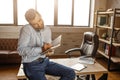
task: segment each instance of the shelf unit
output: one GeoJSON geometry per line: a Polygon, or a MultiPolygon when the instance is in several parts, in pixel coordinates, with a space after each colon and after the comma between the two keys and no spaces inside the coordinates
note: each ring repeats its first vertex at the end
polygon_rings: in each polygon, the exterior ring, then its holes
{"type": "MultiPolygon", "coordinates": [[[[96,17],[96,21],[94,27],[95,25],[95,32],[98,34],[99,38],[99,44],[98,53],[102,55],[103,56],[108,59],[108,70],[111,70],[111,65],[112,61],[114,63],[120,63],[120,56],[116,55],[116,49],[120,50],[120,39],[116,39],[118,38],[118,35],[120,31],[120,9],[118,8],[114,8],[116,9],[112,9],[109,11],[96,11],[95,13],[96,17]]],[[[119,53],[120,55],[120,52],[119,53]]]]}

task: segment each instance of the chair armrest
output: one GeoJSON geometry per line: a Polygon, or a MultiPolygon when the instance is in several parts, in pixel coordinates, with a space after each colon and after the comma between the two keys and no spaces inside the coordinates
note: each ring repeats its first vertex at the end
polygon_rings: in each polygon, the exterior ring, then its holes
{"type": "Polygon", "coordinates": [[[70,52],[77,51],[81,51],[81,49],[79,48],[72,48],[67,50],[66,49],[65,54],[70,54],[70,52]]]}

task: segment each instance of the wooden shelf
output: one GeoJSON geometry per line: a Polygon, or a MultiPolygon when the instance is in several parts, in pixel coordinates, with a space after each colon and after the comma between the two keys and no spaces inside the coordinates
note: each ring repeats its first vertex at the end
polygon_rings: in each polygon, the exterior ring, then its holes
{"type": "MultiPolygon", "coordinates": [[[[101,39],[100,37],[99,41],[109,44],[110,44],[110,41],[108,41],[104,39],[101,39]]],[[[111,43],[114,44],[112,45],[116,47],[120,47],[120,43],[111,43]]]]}
{"type": "Polygon", "coordinates": [[[97,52],[99,53],[108,59],[110,57],[108,56],[102,51],[98,50],[97,52]]]}
{"type": "Polygon", "coordinates": [[[101,39],[100,37],[99,41],[109,44],[110,44],[110,41],[108,41],[104,39],[101,39]]]}
{"type": "MultiPolygon", "coordinates": [[[[116,56],[112,56],[111,59],[112,62],[116,63],[120,63],[120,57],[116,56]]],[[[109,56],[107,55],[102,51],[98,50],[98,54],[99,53],[108,59],[109,59],[109,56]]]]}
{"type": "Polygon", "coordinates": [[[120,57],[116,56],[112,56],[114,57],[111,57],[112,62],[116,63],[120,63],[120,57]]]}
{"type": "MultiPolygon", "coordinates": [[[[111,13],[111,15],[115,12],[111,11],[108,11],[104,12],[98,12],[99,15],[110,15],[111,13]]],[[[120,14],[120,12],[116,12],[116,14],[120,14]]]]}
{"type": "Polygon", "coordinates": [[[115,12],[111,11],[102,11],[104,12],[99,12],[94,14],[104,15],[109,14],[113,14],[115,12]]]}
{"type": "MultiPolygon", "coordinates": [[[[102,26],[101,25],[97,25],[98,28],[103,28],[108,29],[112,29],[112,27],[106,25],[102,26]]],[[[114,30],[120,31],[120,28],[118,28],[114,27],[114,30]]]]}
{"type": "Polygon", "coordinates": [[[106,25],[103,26],[97,25],[98,28],[101,28],[112,29],[112,28],[106,25]]]}
{"type": "MultiPolygon", "coordinates": [[[[104,15],[109,14],[107,15],[111,14],[115,14],[114,13],[113,9],[112,11],[98,11],[98,14],[96,11],[95,14],[104,15]]],[[[118,8],[116,8],[116,14],[120,14],[120,9],[118,8]]]]}
{"type": "Polygon", "coordinates": [[[114,28],[114,30],[116,30],[120,31],[120,28],[114,28]]]}
{"type": "Polygon", "coordinates": [[[112,44],[116,47],[120,47],[120,43],[114,43],[112,44]]]}

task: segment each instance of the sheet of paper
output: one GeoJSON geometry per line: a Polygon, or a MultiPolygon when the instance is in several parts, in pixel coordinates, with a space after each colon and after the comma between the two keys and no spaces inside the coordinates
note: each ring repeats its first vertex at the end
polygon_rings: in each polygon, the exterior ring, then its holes
{"type": "Polygon", "coordinates": [[[51,50],[52,49],[59,47],[61,44],[62,35],[60,35],[55,39],[53,40],[51,44],[52,44],[51,50]]]}
{"type": "Polygon", "coordinates": [[[87,67],[87,66],[84,65],[80,63],[78,63],[72,66],[70,67],[75,70],[80,71],[83,69],[87,67]]]}

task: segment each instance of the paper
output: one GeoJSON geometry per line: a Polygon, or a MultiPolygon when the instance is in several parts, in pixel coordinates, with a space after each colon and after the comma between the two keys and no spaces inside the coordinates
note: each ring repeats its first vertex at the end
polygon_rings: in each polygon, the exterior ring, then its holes
{"type": "Polygon", "coordinates": [[[53,40],[51,44],[52,44],[51,50],[52,49],[54,49],[60,46],[61,45],[61,41],[62,35],[60,35],[55,39],[53,40]]]}
{"type": "Polygon", "coordinates": [[[52,46],[51,48],[43,52],[43,53],[47,53],[49,50],[54,49],[60,46],[61,45],[61,41],[62,35],[60,35],[51,42],[52,46]]]}
{"type": "Polygon", "coordinates": [[[80,63],[78,63],[72,66],[70,67],[75,70],[80,71],[83,69],[87,67],[87,66],[84,65],[80,63]]]}

